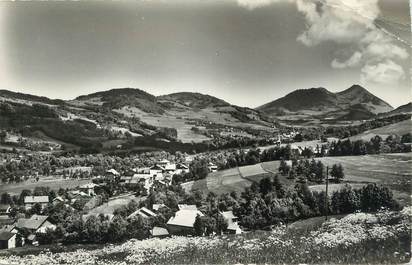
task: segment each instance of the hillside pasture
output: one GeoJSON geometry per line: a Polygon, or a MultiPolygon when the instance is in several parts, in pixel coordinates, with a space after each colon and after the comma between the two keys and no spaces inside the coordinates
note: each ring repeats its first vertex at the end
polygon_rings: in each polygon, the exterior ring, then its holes
{"type": "Polygon", "coordinates": [[[387,137],[390,135],[397,135],[401,136],[405,134],[410,133],[412,130],[412,120],[408,119],[400,122],[381,127],[363,132],[363,133],[349,137],[351,141],[361,140],[368,141],[375,136],[378,135],[385,139],[387,137]]]}
{"type": "MultiPolygon", "coordinates": [[[[355,188],[360,188],[368,183],[377,183],[382,184],[390,188],[394,192],[394,196],[403,204],[408,204],[410,200],[410,194],[412,171],[410,164],[412,161],[412,153],[402,153],[398,154],[388,154],[357,156],[327,157],[317,158],[330,168],[333,164],[342,164],[345,174],[345,179],[341,184],[330,183],[329,190],[331,192],[340,189],[346,184],[348,184],[355,188]]],[[[210,191],[219,194],[225,193],[233,191],[242,192],[245,187],[249,187],[254,182],[258,182],[263,178],[277,174],[280,161],[272,161],[270,162],[265,162],[255,165],[229,169],[211,173],[203,180],[191,182],[190,186],[186,185],[185,188],[188,191],[198,190],[206,193],[210,191]]],[[[279,175],[279,179],[285,186],[293,186],[296,182],[288,179],[284,176],[279,175]]],[[[311,189],[317,191],[324,190],[325,184],[309,186],[311,189]]]]}

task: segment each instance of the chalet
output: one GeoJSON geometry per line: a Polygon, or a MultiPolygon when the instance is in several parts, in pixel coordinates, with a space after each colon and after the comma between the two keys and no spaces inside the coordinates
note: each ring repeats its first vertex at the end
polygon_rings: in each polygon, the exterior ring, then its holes
{"type": "Polygon", "coordinates": [[[94,189],[100,185],[93,183],[88,183],[86,184],[85,184],[79,187],[79,190],[90,196],[95,196],[96,194],[94,189]]]}
{"type": "Polygon", "coordinates": [[[8,215],[10,213],[11,207],[9,204],[0,204],[0,215],[8,215]]]}
{"type": "Polygon", "coordinates": [[[35,204],[40,204],[42,209],[43,209],[48,205],[49,201],[49,197],[47,196],[25,196],[24,199],[24,203],[26,210],[28,210],[32,208],[35,204]]]}
{"type": "Polygon", "coordinates": [[[135,216],[139,215],[143,217],[143,218],[147,218],[156,217],[157,215],[157,214],[150,210],[145,207],[142,207],[128,216],[127,219],[130,219],[134,217],[135,216]]]}
{"type": "Polygon", "coordinates": [[[234,215],[232,211],[224,211],[226,212],[221,212],[221,214],[228,225],[227,230],[226,228],[227,233],[232,234],[241,234],[242,231],[238,224],[238,218],[234,215]]]}
{"type": "Polygon", "coordinates": [[[150,230],[150,233],[152,237],[164,238],[169,236],[169,233],[167,229],[162,227],[155,227],[157,226],[153,227],[154,228],[150,230]]]}
{"type": "Polygon", "coordinates": [[[198,210],[188,209],[183,209],[183,210],[176,211],[175,216],[171,217],[167,223],[168,231],[169,229],[170,234],[180,235],[184,235],[193,234],[194,232],[194,224],[197,216],[204,216],[203,213],[198,210]]]}
{"type": "Polygon", "coordinates": [[[9,232],[3,231],[1,232],[0,233],[0,249],[8,249],[15,248],[16,246],[16,239],[17,235],[18,234],[9,232]]]}
{"type": "Polygon", "coordinates": [[[56,229],[56,225],[52,224],[49,220],[48,222],[48,216],[38,215],[34,215],[29,218],[21,218],[17,220],[16,225],[16,229],[19,230],[25,229],[29,231],[32,234],[41,233],[45,233],[49,229],[54,230],[56,229]]]}
{"type": "Polygon", "coordinates": [[[120,173],[114,169],[110,169],[106,171],[105,176],[105,181],[108,182],[113,182],[118,178],[120,177],[120,173]]]}

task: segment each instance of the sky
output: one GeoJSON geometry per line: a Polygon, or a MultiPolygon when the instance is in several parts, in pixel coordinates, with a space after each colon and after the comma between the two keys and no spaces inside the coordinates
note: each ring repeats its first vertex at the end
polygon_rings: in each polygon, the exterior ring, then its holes
{"type": "Polygon", "coordinates": [[[360,84],[395,107],[411,101],[411,30],[408,0],[207,0],[153,0],[129,2],[0,2],[0,89],[5,89],[55,98],[72,99],[80,95],[116,88],[128,87],[139,88],[156,95],[187,91],[208,94],[240,106],[256,107],[283,96],[297,89],[324,87],[333,92],[344,90],[354,84],[360,84]]]}

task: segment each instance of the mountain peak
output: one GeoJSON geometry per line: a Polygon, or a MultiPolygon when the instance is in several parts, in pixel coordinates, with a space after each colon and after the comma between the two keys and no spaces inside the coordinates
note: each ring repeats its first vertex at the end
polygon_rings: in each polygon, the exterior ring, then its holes
{"type": "Polygon", "coordinates": [[[360,106],[362,106],[362,110],[367,110],[372,115],[392,110],[392,107],[387,103],[374,95],[360,85],[355,84],[343,91],[337,93],[333,93],[322,87],[296,90],[281,98],[266,104],[257,108],[267,114],[272,115],[286,111],[292,114],[307,113],[316,112],[323,115],[339,111],[339,112],[360,111],[360,106]],[[352,108],[352,106],[357,106],[356,108],[352,108]]]}
{"type": "Polygon", "coordinates": [[[372,95],[368,90],[361,86],[357,84],[355,84],[353,85],[347,89],[337,93],[338,94],[342,95],[345,94],[352,94],[357,93],[368,94],[372,95]]]}

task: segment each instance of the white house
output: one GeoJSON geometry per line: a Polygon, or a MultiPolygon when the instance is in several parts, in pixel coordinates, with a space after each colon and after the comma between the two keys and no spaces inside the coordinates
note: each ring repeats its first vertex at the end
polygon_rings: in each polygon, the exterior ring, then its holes
{"type": "Polygon", "coordinates": [[[187,234],[193,234],[194,230],[194,224],[197,216],[204,216],[203,213],[196,209],[197,210],[189,209],[183,209],[183,210],[176,211],[175,216],[171,217],[167,223],[167,226],[170,234],[184,235],[187,234]]]}
{"type": "Polygon", "coordinates": [[[79,189],[80,191],[85,193],[89,195],[90,196],[95,196],[96,194],[94,189],[100,185],[93,183],[88,183],[86,184],[85,184],[79,187],[79,189]]]}
{"type": "Polygon", "coordinates": [[[44,209],[47,205],[49,202],[49,197],[47,196],[25,196],[24,199],[24,203],[26,210],[28,210],[32,208],[35,204],[40,204],[42,209],[44,209]]]}
{"type": "Polygon", "coordinates": [[[227,229],[226,229],[228,233],[233,234],[241,234],[242,232],[242,231],[238,224],[238,218],[234,215],[232,211],[226,211],[221,213],[228,225],[227,229]]]}

